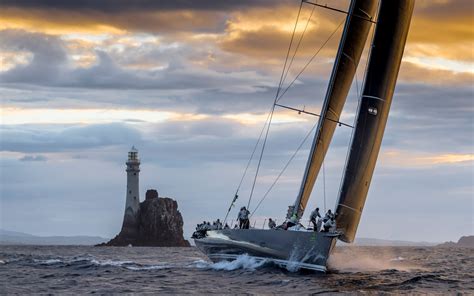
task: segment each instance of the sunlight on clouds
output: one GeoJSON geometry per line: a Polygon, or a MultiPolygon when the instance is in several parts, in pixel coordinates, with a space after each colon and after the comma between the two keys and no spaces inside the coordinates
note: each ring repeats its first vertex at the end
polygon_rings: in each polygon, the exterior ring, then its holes
{"type": "Polygon", "coordinates": [[[11,7],[0,12],[0,30],[5,29],[19,29],[31,32],[37,32],[55,35],[80,34],[96,35],[105,34],[124,34],[126,30],[110,24],[102,23],[101,20],[93,20],[93,14],[85,15],[78,12],[72,12],[67,14],[63,14],[58,10],[24,10],[11,7]]]}
{"type": "MultiPolygon", "coordinates": [[[[246,125],[263,124],[267,119],[268,114],[260,114],[242,113],[237,114],[230,114],[222,116],[224,118],[233,120],[241,124],[246,125]]],[[[303,117],[295,116],[290,113],[279,112],[274,115],[272,122],[276,124],[281,123],[286,123],[305,122],[308,120],[303,117]]]]}
{"type": "Polygon", "coordinates": [[[457,73],[474,73],[474,62],[460,62],[438,57],[411,57],[409,56],[404,58],[404,61],[412,63],[424,68],[429,69],[435,69],[446,70],[451,71],[457,73]]]}
{"type": "MultiPolygon", "coordinates": [[[[4,108],[1,110],[2,114],[1,124],[5,125],[26,124],[95,124],[116,122],[147,123],[156,123],[176,121],[186,122],[187,121],[198,121],[210,118],[210,115],[161,111],[146,110],[114,109],[45,109],[4,108]]],[[[220,116],[223,119],[227,119],[243,125],[254,125],[263,124],[267,118],[267,114],[238,113],[240,114],[228,114],[220,116]]],[[[308,118],[304,116],[300,116],[290,112],[279,112],[274,115],[272,122],[275,124],[286,123],[308,122],[308,118]]]]}
{"type": "Polygon", "coordinates": [[[178,44],[174,43],[169,44],[161,43],[159,37],[149,34],[123,34],[119,35],[105,34],[94,35],[73,33],[75,34],[70,34],[62,35],[61,38],[67,48],[70,57],[75,66],[85,68],[90,67],[98,62],[97,51],[104,51],[111,55],[115,56],[116,62],[125,68],[140,70],[150,70],[155,71],[165,69],[169,64],[154,60],[153,57],[147,59],[146,55],[154,50],[160,52],[166,50],[179,48],[178,44]]]}
{"type": "MultiPolygon", "coordinates": [[[[258,31],[263,29],[272,27],[284,32],[291,33],[294,29],[296,16],[294,7],[284,7],[276,11],[272,8],[272,13],[268,10],[259,10],[248,12],[235,14],[235,15],[232,19],[228,21],[228,29],[231,31],[258,31]]],[[[296,29],[296,33],[300,33],[304,31],[307,22],[310,15],[311,10],[302,10],[296,29]]],[[[319,25],[319,21],[314,18],[315,14],[313,14],[312,18],[308,25],[307,31],[315,30],[319,25]]]]}
{"type": "Polygon", "coordinates": [[[2,111],[2,117],[1,122],[6,125],[23,124],[82,124],[105,123],[123,121],[149,122],[154,123],[174,120],[189,121],[205,119],[208,116],[204,115],[161,111],[143,110],[105,109],[31,109],[9,108],[4,108],[2,111]]]}
{"type": "Polygon", "coordinates": [[[435,165],[452,164],[456,164],[461,163],[470,162],[474,161],[474,154],[456,154],[452,153],[442,154],[427,154],[408,151],[392,150],[381,153],[381,162],[384,165],[400,167],[423,167],[435,165]]]}
{"type": "Polygon", "coordinates": [[[442,155],[427,157],[425,157],[417,158],[422,161],[426,161],[433,164],[438,164],[457,163],[462,162],[473,161],[474,159],[474,155],[472,154],[442,154],[442,155]]]}
{"type": "Polygon", "coordinates": [[[0,54],[0,72],[9,70],[21,65],[27,65],[32,60],[33,56],[33,54],[29,52],[23,51],[1,51],[0,54]]]}
{"type": "Polygon", "coordinates": [[[80,55],[72,55],[70,56],[76,67],[87,68],[92,66],[93,65],[97,62],[97,56],[93,54],[84,54],[80,55]]]}

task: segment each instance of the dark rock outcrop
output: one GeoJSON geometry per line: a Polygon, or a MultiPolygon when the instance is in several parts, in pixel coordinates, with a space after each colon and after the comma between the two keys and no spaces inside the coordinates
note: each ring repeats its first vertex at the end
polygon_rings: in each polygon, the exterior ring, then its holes
{"type": "Polygon", "coordinates": [[[110,241],[100,246],[149,246],[172,247],[190,247],[189,242],[183,238],[183,220],[181,214],[178,210],[178,205],[176,201],[170,198],[159,198],[156,190],[148,190],[146,193],[146,199],[140,205],[140,209],[138,215],[138,223],[137,228],[134,234],[122,232],[110,241]]]}
{"type": "Polygon", "coordinates": [[[159,195],[157,191],[158,190],[152,189],[150,189],[146,191],[145,200],[147,200],[157,198],[159,197],[159,195]]]}

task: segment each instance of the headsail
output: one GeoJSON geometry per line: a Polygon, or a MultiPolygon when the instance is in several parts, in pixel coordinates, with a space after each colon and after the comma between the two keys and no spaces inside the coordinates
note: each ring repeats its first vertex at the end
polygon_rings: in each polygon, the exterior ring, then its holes
{"type": "Polygon", "coordinates": [[[336,57],[320,118],[306,167],[300,190],[293,209],[293,214],[296,213],[298,218],[302,217],[318,174],[330,143],[355,74],[371,25],[370,21],[375,13],[377,0],[353,0],[351,3],[336,57]]]}
{"type": "Polygon", "coordinates": [[[342,232],[340,239],[346,242],[353,242],[367,195],[380,147],[388,115],[405,45],[414,6],[414,0],[382,0],[379,12],[378,19],[367,71],[353,138],[336,209],[337,216],[336,221],[338,231],[342,232]]]}

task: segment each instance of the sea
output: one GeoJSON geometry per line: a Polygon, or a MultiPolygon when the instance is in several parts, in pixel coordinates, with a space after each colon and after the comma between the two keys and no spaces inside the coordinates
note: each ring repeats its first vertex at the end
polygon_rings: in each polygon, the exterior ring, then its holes
{"type": "Polygon", "coordinates": [[[284,269],[270,262],[257,262],[244,254],[232,262],[211,263],[197,248],[111,247],[73,246],[0,246],[0,294],[121,294],[129,293],[146,294],[196,294],[200,295],[219,294],[241,294],[270,295],[274,294],[297,295],[322,294],[409,294],[474,295],[474,249],[460,248],[416,247],[372,247],[342,246],[336,248],[330,259],[328,273],[324,274],[284,269]]]}

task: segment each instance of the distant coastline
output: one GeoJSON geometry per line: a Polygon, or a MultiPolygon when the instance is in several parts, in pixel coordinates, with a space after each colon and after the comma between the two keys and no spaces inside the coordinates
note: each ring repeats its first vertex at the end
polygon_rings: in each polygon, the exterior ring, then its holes
{"type": "MultiPolygon", "coordinates": [[[[440,243],[435,242],[414,241],[394,240],[390,240],[371,238],[356,238],[354,244],[352,245],[359,246],[434,246],[440,243]]],[[[348,245],[350,244],[346,244],[344,245],[348,245]]]]}
{"type": "Polygon", "coordinates": [[[439,247],[461,247],[474,248],[474,236],[472,235],[470,236],[463,236],[456,242],[451,242],[453,241],[443,243],[436,246],[439,247]]]}
{"type": "Polygon", "coordinates": [[[85,236],[81,235],[75,236],[37,236],[25,233],[19,232],[11,231],[0,229],[0,245],[93,245],[105,242],[109,239],[98,236],[85,236]]]}
{"type": "MultiPolygon", "coordinates": [[[[83,246],[94,245],[106,242],[111,239],[98,236],[84,236],[80,235],[76,236],[38,236],[26,233],[12,231],[0,229],[0,245],[85,245],[83,246]]],[[[348,246],[352,245],[359,246],[406,246],[451,247],[465,247],[474,248],[474,236],[463,236],[456,242],[446,242],[442,243],[426,242],[419,242],[399,240],[390,240],[370,238],[357,238],[353,244],[346,244],[338,241],[338,246],[348,246]]]]}

